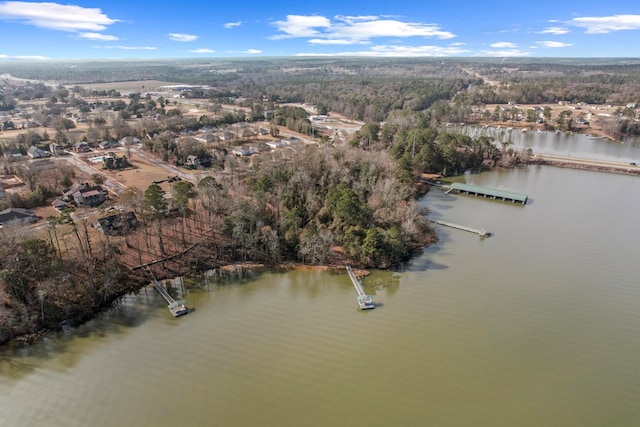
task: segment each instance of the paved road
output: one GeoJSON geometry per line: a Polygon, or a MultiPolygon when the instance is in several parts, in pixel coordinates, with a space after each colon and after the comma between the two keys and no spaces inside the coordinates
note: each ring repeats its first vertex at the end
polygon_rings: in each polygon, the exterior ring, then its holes
{"type": "Polygon", "coordinates": [[[96,174],[100,174],[104,179],[104,184],[107,188],[118,195],[122,190],[126,189],[125,185],[110,177],[103,172],[99,170],[94,168],[86,163],[75,155],[73,153],[68,155],[56,157],[57,161],[58,160],[66,161],[89,176],[96,174]]]}
{"type": "Polygon", "coordinates": [[[546,154],[536,154],[533,159],[541,159],[551,162],[570,164],[578,166],[585,166],[585,168],[607,168],[628,171],[636,171],[640,172],[640,167],[635,165],[631,165],[627,162],[619,162],[572,157],[546,154]]]}

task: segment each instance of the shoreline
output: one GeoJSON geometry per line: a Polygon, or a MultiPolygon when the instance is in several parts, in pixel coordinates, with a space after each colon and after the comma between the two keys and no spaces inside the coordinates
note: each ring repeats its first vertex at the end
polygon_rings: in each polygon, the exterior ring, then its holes
{"type": "MultiPolygon", "coordinates": [[[[478,126],[482,127],[485,126],[495,128],[499,127],[502,129],[510,128],[535,132],[539,131],[546,132],[556,132],[556,129],[548,129],[543,125],[532,123],[525,123],[525,124],[518,122],[513,123],[495,122],[486,122],[480,121],[476,123],[469,123],[470,126],[478,126]]],[[[591,127],[585,128],[581,127],[570,131],[563,131],[563,133],[578,134],[588,136],[595,138],[601,138],[606,139],[612,142],[623,144],[625,143],[624,141],[617,139],[607,134],[600,129],[592,128],[591,127]]]]}
{"type": "MultiPolygon", "coordinates": [[[[339,264],[310,265],[294,262],[284,262],[274,265],[269,265],[262,263],[241,262],[237,263],[231,263],[209,269],[212,270],[218,270],[232,274],[240,270],[245,269],[256,271],[302,270],[313,271],[338,273],[344,271],[346,264],[338,265],[339,264]]],[[[97,317],[103,312],[113,308],[114,303],[126,295],[131,293],[135,293],[151,285],[151,283],[141,278],[131,271],[125,271],[125,280],[131,284],[122,292],[113,295],[100,309],[95,311],[91,316],[72,321],[71,328],[77,327],[97,317]]],[[[14,337],[0,345],[0,349],[8,349],[25,347],[40,341],[48,334],[60,331],[56,329],[42,329],[36,331],[14,337]]],[[[160,276],[157,281],[161,281],[196,273],[198,272],[192,270],[187,272],[183,271],[172,275],[166,277],[160,276]]],[[[354,268],[354,272],[359,279],[367,276],[371,273],[369,270],[360,268],[354,268]]]]}
{"type": "Polygon", "coordinates": [[[537,164],[575,169],[592,171],[596,172],[615,173],[629,175],[640,175],[640,167],[635,165],[620,163],[579,158],[574,158],[545,154],[535,154],[531,160],[527,163],[533,165],[537,164]]]}

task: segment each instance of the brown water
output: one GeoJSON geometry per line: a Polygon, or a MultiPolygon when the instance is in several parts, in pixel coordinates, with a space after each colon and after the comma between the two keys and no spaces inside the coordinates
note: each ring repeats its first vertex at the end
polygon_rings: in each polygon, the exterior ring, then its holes
{"type": "Polygon", "coordinates": [[[538,166],[465,177],[469,183],[528,193],[531,202],[521,206],[434,191],[423,200],[432,217],[491,231],[493,236],[484,240],[470,233],[437,226],[440,240],[399,272],[375,272],[363,282],[380,306],[371,311],[357,311],[354,289],[346,275],[306,271],[264,273],[230,281],[214,281],[193,290],[184,298],[195,312],[174,320],[153,290],[126,298],[121,307],[79,329],[48,338],[42,343],[14,354],[0,353],[0,426],[348,426],[364,424],[376,426],[640,426],[640,283],[638,213],[640,209],[640,178],[538,166]]]}

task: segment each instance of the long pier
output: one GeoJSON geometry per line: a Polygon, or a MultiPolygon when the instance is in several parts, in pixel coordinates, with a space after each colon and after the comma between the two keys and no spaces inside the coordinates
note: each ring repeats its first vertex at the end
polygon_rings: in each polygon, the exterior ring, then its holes
{"type": "Polygon", "coordinates": [[[528,197],[526,194],[519,193],[511,191],[501,190],[456,182],[455,182],[450,185],[449,189],[445,194],[452,192],[473,195],[475,196],[497,200],[507,201],[524,205],[526,204],[528,197]]]}
{"type": "Polygon", "coordinates": [[[482,237],[489,237],[490,233],[484,229],[477,229],[465,226],[444,221],[432,219],[431,222],[441,225],[461,230],[473,233],[478,235],[482,237]]]}
{"type": "Polygon", "coordinates": [[[155,290],[167,301],[169,310],[174,317],[178,317],[185,314],[188,314],[189,310],[188,309],[183,302],[176,301],[167,291],[156,279],[149,267],[145,265],[143,269],[147,275],[151,282],[155,290]]]}
{"type": "Polygon", "coordinates": [[[351,267],[347,265],[346,269],[351,280],[356,290],[357,296],[357,300],[358,304],[361,309],[372,309],[376,307],[373,302],[373,298],[365,293],[361,283],[355,275],[351,267]]]}

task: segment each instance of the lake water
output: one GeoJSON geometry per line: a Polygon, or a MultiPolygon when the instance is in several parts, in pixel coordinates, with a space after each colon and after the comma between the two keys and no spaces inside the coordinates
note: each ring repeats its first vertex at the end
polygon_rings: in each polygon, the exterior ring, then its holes
{"type": "Polygon", "coordinates": [[[629,138],[623,143],[615,142],[602,138],[590,136],[586,134],[566,133],[558,133],[545,131],[541,132],[532,131],[522,132],[520,128],[497,127],[463,126],[454,126],[455,131],[465,133],[474,137],[484,135],[492,137],[500,147],[500,142],[511,142],[510,147],[517,150],[529,148],[533,149],[534,153],[547,154],[580,158],[587,158],[626,163],[633,162],[640,162],[640,139],[629,138]]]}
{"type": "Polygon", "coordinates": [[[490,239],[436,225],[439,242],[423,251],[398,272],[375,271],[362,282],[379,305],[375,310],[358,311],[355,292],[346,274],[306,271],[245,274],[241,280],[212,280],[191,287],[184,300],[196,311],[174,320],[153,289],[124,299],[120,307],[76,330],[50,336],[41,343],[18,351],[0,353],[0,426],[301,426],[506,426],[640,426],[640,332],[640,235],[637,216],[640,211],[640,177],[535,166],[462,177],[465,182],[529,194],[527,206],[431,191],[422,201],[432,217],[491,231],[490,239]]]}

